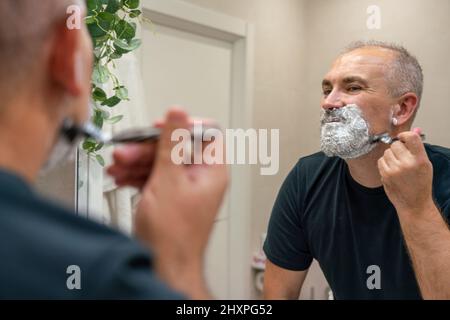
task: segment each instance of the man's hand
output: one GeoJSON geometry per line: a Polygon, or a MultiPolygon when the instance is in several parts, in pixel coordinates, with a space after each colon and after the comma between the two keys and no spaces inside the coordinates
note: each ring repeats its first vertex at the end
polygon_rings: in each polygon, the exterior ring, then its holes
{"type": "MultiPolygon", "coordinates": [[[[115,184],[119,187],[133,187],[141,190],[149,179],[152,173],[156,155],[157,145],[154,141],[149,143],[143,143],[129,144],[119,147],[114,150],[113,157],[114,163],[107,169],[107,173],[114,178],[115,184]]],[[[203,126],[217,128],[217,124],[213,121],[209,119],[197,119],[189,118],[189,125],[193,126],[196,120],[201,121],[203,126]]],[[[154,123],[154,127],[161,128],[165,125],[164,120],[159,120],[154,123]]]]}
{"type": "Polygon", "coordinates": [[[156,260],[155,267],[160,276],[176,289],[181,291],[193,298],[207,298],[207,292],[203,277],[203,266],[204,254],[212,227],[217,213],[220,207],[228,181],[226,166],[221,164],[178,165],[174,164],[171,158],[172,148],[180,142],[171,142],[171,136],[173,131],[180,128],[186,129],[190,127],[187,115],[182,111],[174,109],[168,113],[157,148],[152,175],[142,190],[142,194],[135,219],[135,227],[136,235],[155,252],[156,260]]]}
{"type": "Polygon", "coordinates": [[[114,164],[107,169],[107,173],[114,178],[116,185],[120,187],[130,186],[138,189],[142,189],[152,173],[156,150],[156,143],[141,143],[139,144],[132,144],[126,145],[115,150],[113,154],[114,164]]]}
{"type": "Polygon", "coordinates": [[[393,143],[390,148],[386,150],[383,157],[378,160],[378,167],[381,175],[384,188],[390,200],[397,210],[397,212],[417,212],[421,213],[433,206],[432,189],[433,168],[420,137],[420,129],[416,129],[411,132],[403,132],[398,136],[399,140],[393,143]]]}
{"type": "MultiPolygon", "coordinates": [[[[149,143],[144,143],[128,144],[115,149],[113,156],[114,163],[107,169],[107,173],[114,178],[115,182],[118,187],[133,187],[141,190],[150,177],[152,172],[156,153],[157,145],[154,141],[149,143]]],[[[154,127],[161,128],[164,126],[164,122],[160,120],[154,123],[154,127]]]]}

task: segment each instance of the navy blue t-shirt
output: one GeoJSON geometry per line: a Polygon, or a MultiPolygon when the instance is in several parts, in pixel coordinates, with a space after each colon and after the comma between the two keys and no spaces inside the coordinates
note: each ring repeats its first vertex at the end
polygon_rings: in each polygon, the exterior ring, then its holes
{"type": "MultiPolygon", "coordinates": [[[[317,260],[333,292],[336,299],[420,299],[421,295],[404,241],[397,213],[382,187],[376,188],[367,188],[357,183],[351,176],[346,161],[336,157],[327,157],[321,152],[299,160],[284,182],[276,200],[270,220],[264,250],[269,260],[279,267],[290,270],[299,271],[308,269],[313,259],[317,260]],[[368,278],[374,274],[374,269],[367,269],[371,266],[379,268],[380,288],[366,285],[368,278]]],[[[446,220],[450,215],[450,149],[425,144],[426,150],[434,169],[433,186],[433,197],[446,220]]]]}
{"type": "Polygon", "coordinates": [[[42,199],[20,178],[10,173],[0,170],[0,299],[183,299],[183,296],[173,291],[160,281],[152,270],[152,259],[149,251],[135,241],[116,231],[78,216],[74,213],[42,199]]]}

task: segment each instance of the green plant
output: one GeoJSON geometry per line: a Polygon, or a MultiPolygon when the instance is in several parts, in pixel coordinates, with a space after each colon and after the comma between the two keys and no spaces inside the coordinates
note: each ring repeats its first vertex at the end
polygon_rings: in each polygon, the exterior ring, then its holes
{"type": "MultiPolygon", "coordinates": [[[[116,68],[115,61],[121,58],[122,56],[135,50],[141,45],[141,40],[136,38],[136,33],[137,23],[142,13],[139,9],[140,7],[140,0],[86,0],[88,11],[85,21],[93,41],[94,51],[94,65],[92,79],[93,122],[97,127],[102,128],[105,123],[113,124],[118,122],[123,119],[122,115],[111,117],[110,113],[107,109],[116,107],[123,101],[129,100],[127,88],[123,85],[114,73],[116,68]],[[108,95],[106,87],[112,88],[111,93],[108,95]]],[[[103,166],[105,162],[101,155],[97,153],[102,149],[103,145],[98,143],[91,139],[86,139],[81,147],[91,156],[96,159],[99,164],[103,166]]]]}

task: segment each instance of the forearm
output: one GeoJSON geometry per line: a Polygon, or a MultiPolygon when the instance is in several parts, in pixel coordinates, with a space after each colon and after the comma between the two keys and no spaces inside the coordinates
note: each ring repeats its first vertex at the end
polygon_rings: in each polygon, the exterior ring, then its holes
{"type": "Polygon", "coordinates": [[[431,200],[424,208],[417,210],[407,210],[398,212],[402,229],[406,243],[413,265],[415,273],[422,295],[424,299],[450,299],[450,231],[440,212],[431,200]]]}
{"type": "Polygon", "coordinates": [[[303,271],[293,271],[281,268],[267,260],[264,278],[264,300],[298,300],[300,293],[302,287],[307,274],[307,270],[303,271]]]}
{"type": "Polygon", "coordinates": [[[175,265],[169,262],[158,261],[156,264],[156,271],[164,281],[174,289],[184,294],[189,298],[195,300],[207,300],[212,299],[206,284],[203,273],[203,268],[199,265],[175,265]]]}
{"type": "Polygon", "coordinates": [[[151,248],[154,254],[154,269],[161,279],[172,288],[187,296],[188,298],[196,300],[205,300],[212,299],[208,289],[204,275],[203,256],[192,252],[181,251],[176,249],[177,245],[161,245],[150,241],[144,236],[140,237],[143,244],[151,248]]]}

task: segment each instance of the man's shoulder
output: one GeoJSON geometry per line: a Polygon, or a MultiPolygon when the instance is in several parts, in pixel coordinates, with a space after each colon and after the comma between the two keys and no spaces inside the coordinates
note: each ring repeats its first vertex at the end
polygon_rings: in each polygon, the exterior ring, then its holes
{"type": "Polygon", "coordinates": [[[311,154],[300,158],[295,166],[295,170],[296,170],[303,174],[308,174],[317,173],[317,172],[333,166],[342,161],[339,157],[330,157],[326,156],[323,152],[318,152],[313,154],[311,154]]]}
{"type": "Polygon", "coordinates": [[[425,144],[425,146],[427,153],[429,157],[432,161],[438,158],[449,163],[450,163],[450,149],[442,146],[435,145],[425,144]]]}
{"type": "Polygon", "coordinates": [[[79,216],[74,212],[33,194],[29,197],[6,199],[2,197],[0,204],[0,242],[9,244],[0,248],[0,255],[3,261],[0,267],[0,282],[10,284],[0,291],[0,296],[7,297],[55,297],[78,298],[98,294],[96,289],[109,283],[113,284],[118,270],[129,272],[123,265],[132,265],[133,261],[139,261],[140,265],[146,265],[147,273],[150,277],[151,257],[147,250],[127,236],[113,229],[79,216]],[[71,266],[79,268],[83,278],[83,285],[86,290],[78,291],[67,291],[66,285],[67,273],[71,266]]]}
{"type": "Polygon", "coordinates": [[[100,243],[108,239],[118,239],[127,241],[131,240],[125,235],[100,223],[90,220],[84,216],[78,214],[69,208],[57,202],[52,201],[35,194],[29,194],[31,195],[8,199],[2,198],[0,205],[3,212],[8,213],[2,217],[3,224],[9,224],[13,231],[15,228],[19,232],[24,229],[29,227],[26,237],[36,237],[37,244],[41,240],[59,236],[63,239],[69,239],[74,240],[77,238],[86,239],[86,246],[89,242],[89,247],[95,247],[95,243],[91,243],[92,238],[97,239],[96,243],[100,243]]]}
{"type": "Polygon", "coordinates": [[[441,208],[445,213],[447,217],[450,217],[450,149],[441,146],[431,145],[426,144],[426,150],[429,158],[433,166],[434,175],[433,180],[433,190],[435,199],[441,208]]]}
{"type": "Polygon", "coordinates": [[[335,180],[339,175],[341,169],[343,160],[337,157],[328,157],[322,152],[318,152],[300,158],[287,177],[285,185],[297,190],[302,189],[302,195],[314,186],[316,182],[322,182],[326,180],[335,180]]]}

